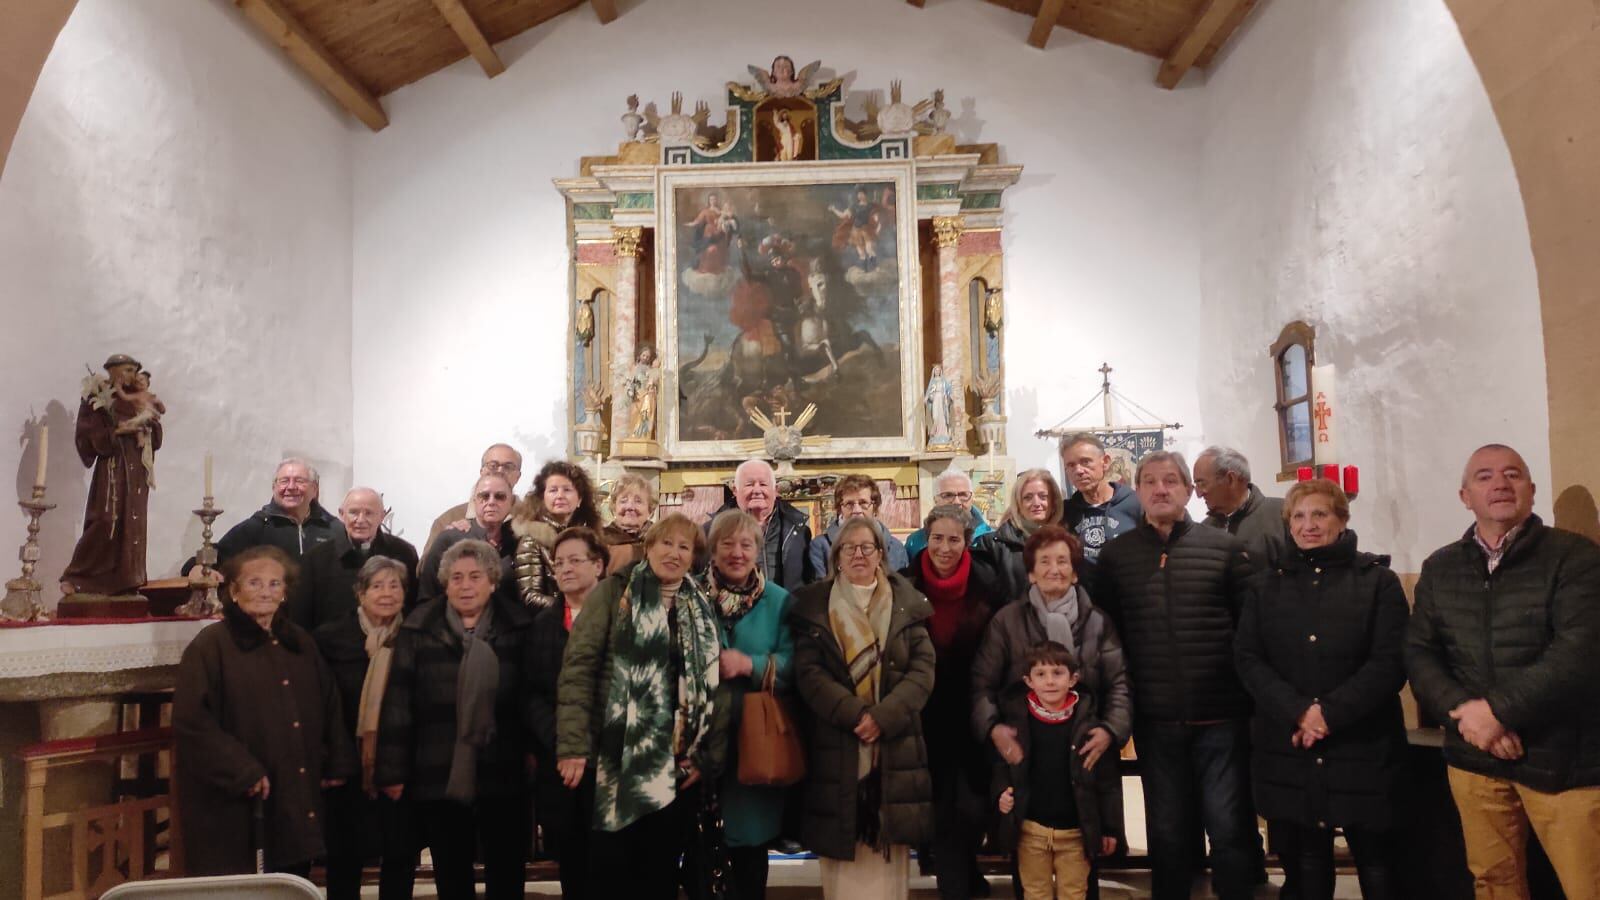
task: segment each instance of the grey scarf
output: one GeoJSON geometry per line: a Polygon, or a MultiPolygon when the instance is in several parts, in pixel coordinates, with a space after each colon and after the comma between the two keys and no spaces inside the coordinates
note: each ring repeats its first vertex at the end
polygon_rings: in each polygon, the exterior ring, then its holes
{"type": "Polygon", "coordinates": [[[467,633],[459,613],[446,603],[446,626],[462,643],[463,653],[457,676],[456,693],[456,737],[446,789],[446,798],[469,803],[475,798],[477,770],[477,752],[493,739],[495,730],[495,703],[499,678],[498,659],[490,642],[493,635],[493,600],[480,613],[473,632],[467,633]]]}
{"type": "Polygon", "coordinates": [[[1060,643],[1076,654],[1077,650],[1073,636],[1080,610],[1078,585],[1073,585],[1066,594],[1052,603],[1047,603],[1036,585],[1029,588],[1029,602],[1038,616],[1049,640],[1060,643]]]}

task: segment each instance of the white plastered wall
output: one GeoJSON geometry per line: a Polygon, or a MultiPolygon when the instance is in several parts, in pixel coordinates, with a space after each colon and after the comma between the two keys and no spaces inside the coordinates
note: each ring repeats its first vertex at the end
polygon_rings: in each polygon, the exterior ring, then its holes
{"type": "Polygon", "coordinates": [[[354,364],[357,477],[385,491],[407,536],[417,538],[438,511],[464,498],[485,445],[506,439],[540,462],[565,451],[568,260],[564,206],[550,179],[576,175],[580,156],[615,153],[627,94],[666,107],[671,91],[683,91],[686,109],[707,100],[720,122],[727,80],[747,78],[743,65],[789,53],[802,65],[818,57],[855,94],[901,80],[910,101],[944,87],[959,142],[998,142],[1004,161],[1025,166],[1022,182],[1006,193],[1006,271],[1011,452],[1022,466],[1054,464],[1054,447],[1030,436],[1080,405],[1098,386],[1100,362],[1111,360],[1123,390],[1175,420],[1198,423],[1198,398],[1190,374],[1198,364],[1198,247],[1195,237],[1201,95],[1193,91],[1169,93],[1153,86],[1154,60],[1058,29],[1044,52],[1023,43],[1030,19],[985,3],[946,1],[919,10],[903,3],[847,0],[783,3],[736,0],[651,0],[623,5],[621,18],[603,28],[585,7],[498,46],[509,71],[490,81],[468,60],[385,98],[393,122],[383,133],[355,137],[355,237],[354,364]],[[1156,335],[1142,331],[1140,320],[1162,323],[1156,335]]]}
{"type": "MultiPolygon", "coordinates": [[[[1501,441],[1521,448],[1539,485],[1550,484],[1547,399],[1537,280],[1518,183],[1490,101],[1444,2],[1272,0],[1237,38],[1204,87],[1209,112],[1201,146],[1201,341],[1205,346],[1201,406],[1207,439],[1238,445],[1253,460],[1258,484],[1275,494],[1278,448],[1271,407],[1273,371],[1266,349],[1286,323],[1300,318],[1317,327],[1316,361],[1339,366],[1341,461],[1361,466],[1363,490],[1352,519],[1366,549],[1393,554],[1397,571],[1415,572],[1429,551],[1460,535],[1471,519],[1455,497],[1467,453],[1484,442],[1501,441]]],[[[1537,507],[1548,516],[1548,496],[1537,507]]]]}
{"type": "MultiPolygon", "coordinates": [[[[208,448],[216,452],[216,490],[224,527],[269,499],[272,463],[290,452],[312,458],[337,482],[346,480],[351,455],[350,374],[351,183],[347,121],[279,53],[244,26],[232,4],[216,0],[81,0],[49,56],[16,137],[0,186],[0,305],[7,325],[0,334],[7,375],[0,413],[12,432],[0,447],[0,470],[14,472],[18,496],[26,496],[34,478],[35,451],[23,441],[31,420],[49,420],[49,500],[59,506],[44,517],[39,571],[50,604],[81,525],[89,476],[73,450],[72,434],[85,363],[97,369],[114,351],[134,354],[154,373],[153,388],[170,407],[150,505],[149,570],[152,578],[172,573],[198,543],[200,527],[189,511],[200,503],[202,458],[208,448]]],[[[0,510],[0,558],[11,559],[24,536],[24,520],[10,507],[0,510]]]]}

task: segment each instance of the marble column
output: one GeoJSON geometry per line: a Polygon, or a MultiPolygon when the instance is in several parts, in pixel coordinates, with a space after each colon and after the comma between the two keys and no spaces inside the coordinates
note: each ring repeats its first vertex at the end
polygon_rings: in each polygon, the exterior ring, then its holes
{"type": "Polygon", "coordinates": [[[967,337],[970,324],[965,295],[958,283],[957,253],[964,226],[964,219],[960,216],[938,216],[933,218],[933,231],[938,251],[940,322],[940,360],[945,376],[951,383],[956,400],[950,429],[959,447],[965,452],[968,426],[965,396],[972,375],[967,359],[967,337]]]}
{"type": "Polygon", "coordinates": [[[616,282],[613,297],[611,325],[611,364],[612,404],[610,456],[618,456],[620,443],[627,430],[629,411],[626,399],[620,388],[632,364],[638,332],[638,257],[642,228],[612,226],[612,240],[616,269],[616,282]]]}

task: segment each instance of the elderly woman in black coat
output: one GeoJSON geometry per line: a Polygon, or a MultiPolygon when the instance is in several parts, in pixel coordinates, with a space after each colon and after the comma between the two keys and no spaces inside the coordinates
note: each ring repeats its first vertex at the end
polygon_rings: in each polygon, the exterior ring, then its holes
{"type": "Polygon", "coordinates": [[[1347,529],[1350,505],[1342,490],[1329,480],[1296,483],[1283,506],[1295,547],[1256,580],[1244,606],[1236,635],[1236,662],[1240,678],[1254,698],[1252,775],[1257,809],[1271,823],[1284,869],[1295,871],[1302,900],[1326,900],[1334,894],[1333,829],[1342,829],[1355,858],[1362,895],[1369,900],[1396,896],[1385,841],[1405,739],[1399,692],[1406,679],[1401,655],[1409,610],[1398,578],[1387,566],[1388,558],[1357,551],[1356,535],[1347,529]]]}
{"type": "Polygon", "coordinates": [[[362,871],[365,860],[381,857],[380,898],[410,898],[418,856],[409,835],[405,803],[379,796],[373,783],[379,715],[412,567],[399,560],[381,555],[366,559],[356,574],[354,589],[357,607],[316,629],[313,636],[334,677],[340,696],[345,728],[360,752],[361,778],[327,791],[326,878],[328,900],[353,900],[360,895],[362,871]]]}
{"type": "Polygon", "coordinates": [[[296,567],[283,550],[261,545],[231,557],[221,568],[225,593],[223,620],[202,630],[182,653],[173,705],[178,793],[188,876],[254,873],[255,847],[264,845],[266,869],[304,874],[324,851],[322,788],[337,786],[356,774],[356,758],[342,720],[335,682],[309,635],[281,612],[296,567]],[[253,834],[253,811],[256,803],[264,805],[265,834],[253,834]]]}
{"type": "Polygon", "coordinates": [[[445,597],[423,604],[404,621],[396,638],[389,680],[382,702],[374,783],[392,800],[410,798],[418,844],[431,847],[438,896],[447,900],[474,898],[474,852],[481,844],[488,898],[522,898],[525,860],[530,841],[531,800],[528,777],[532,616],[523,605],[496,592],[502,570],[500,552],[482,540],[468,539],[450,545],[441,556],[439,571],[445,597]]]}

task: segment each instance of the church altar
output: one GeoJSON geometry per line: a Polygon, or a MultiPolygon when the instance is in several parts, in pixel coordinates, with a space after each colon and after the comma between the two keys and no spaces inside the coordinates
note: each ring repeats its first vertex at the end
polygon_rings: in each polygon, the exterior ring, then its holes
{"type": "Polygon", "coordinates": [[[629,96],[616,153],[582,158],[578,176],[554,181],[565,200],[570,247],[568,430],[569,452],[592,470],[603,492],[624,471],[644,475],[656,483],[663,507],[701,518],[720,508],[733,465],[755,455],[775,462],[783,496],[811,514],[815,531],[832,519],[831,487],[846,472],[865,471],[881,485],[884,522],[899,533],[915,529],[931,504],[933,478],[951,466],[970,473],[990,517],[1015,466],[1005,456],[1003,198],[1023,169],[1002,163],[996,144],[957,144],[942,91],[908,102],[898,81],[883,92],[850,90],[817,61],[801,68],[781,55],[767,68],[748,66],[749,78],[728,82],[719,125],[708,103],[686,113],[680,93],[671,94],[666,110],[629,96]]]}

